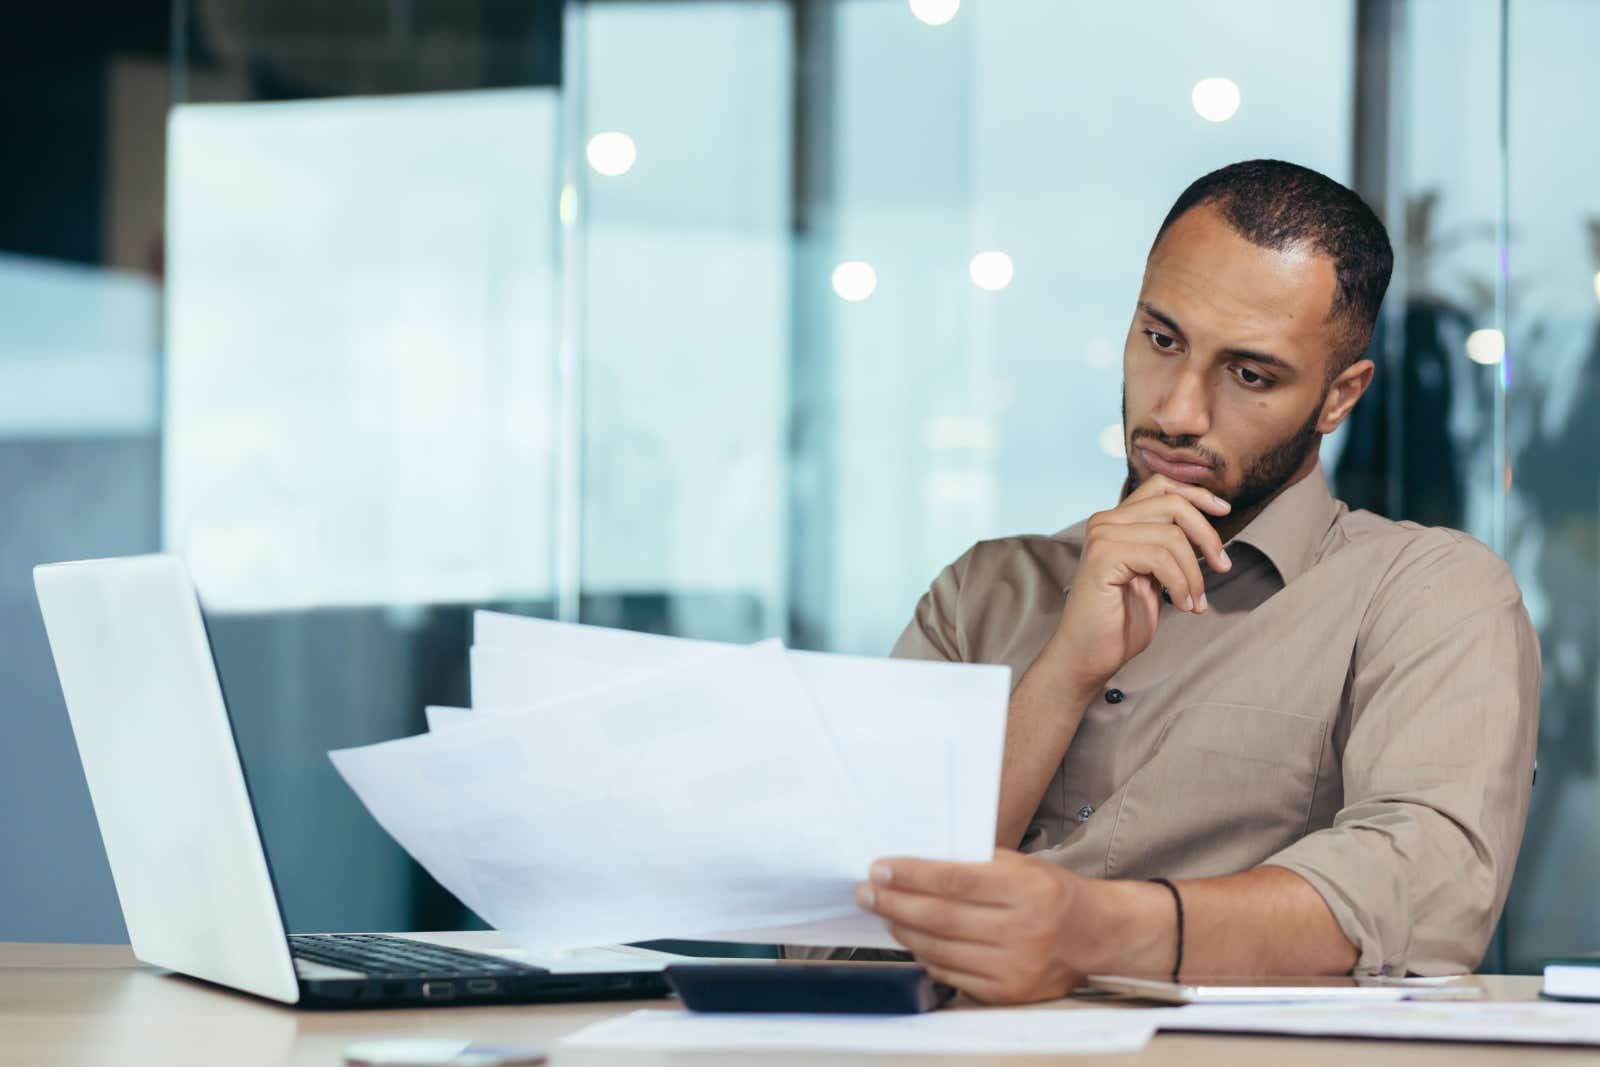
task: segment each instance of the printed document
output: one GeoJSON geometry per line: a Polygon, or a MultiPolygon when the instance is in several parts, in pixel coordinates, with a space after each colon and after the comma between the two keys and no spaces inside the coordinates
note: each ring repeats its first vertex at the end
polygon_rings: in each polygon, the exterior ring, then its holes
{"type": "Polygon", "coordinates": [[[336,767],[380,824],[442,884],[487,921],[535,952],[670,937],[896,948],[882,921],[859,911],[852,896],[872,860],[888,854],[977,861],[990,856],[1010,674],[1002,667],[910,662],[785,651],[776,641],[741,647],[479,613],[471,709],[430,707],[428,734],[330,753],[336,767]]]}

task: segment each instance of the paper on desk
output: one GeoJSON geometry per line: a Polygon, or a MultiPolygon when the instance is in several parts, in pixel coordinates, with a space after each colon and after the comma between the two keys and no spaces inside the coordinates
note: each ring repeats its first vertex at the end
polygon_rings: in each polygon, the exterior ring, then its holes
{"type": "Polygon", "coordinates": [[[1194,1005],[1154,1011],[1161,1030],[1285,1034],[1319,1036],[1551,1044],[1600,1045],[1600,1011],[1589,1005],[1542,1002],[1404,1001],[1364,1004],[1357,1010],[1348,1003],[1308,1003],[1243,1007],[1194,1005]]]}
{"type": "Polygon", "coordinates": [[[563,1040],[563,1047],[667,1050],[811,1050],[937,1054],[1026,1054],[1117,1053],[1138,1051],[1148,1043],[1156,1027],[1148,1012],[1133,1010],[1055,1009],[972,1009],[894,1016],[770,1014],[706,1014],[683,1011],[643,1010],[599,1022],[563,1040]]]}
{"type": "Polygon", "coordinates": [[[329,754],[336,766],[382,826],[441,883],[491,924],[536,951],[668,937],[704,937],[728,926],[771,926],[854,914],[853,891],[869,859],[855,833],[859,819],[844,772],[780,646],[722,649],[711,664],[693,663],[528,713],[486,714],[439,732],[329,754]]]}
{"type": "MultiPolygon", "coordinates": [[[[835,743],[866,810],[870,849],[877,856],[895,854],[978,862],[992,856],[1010,672],[1007,667],[874,658],[790,651],[789,659],[835,743]]],[[[472,704],[482,710],[526,708],[551,697],[592,691],[638,674],[732,646],[480,611],[475,614],[471,670],[472,704]]]]}

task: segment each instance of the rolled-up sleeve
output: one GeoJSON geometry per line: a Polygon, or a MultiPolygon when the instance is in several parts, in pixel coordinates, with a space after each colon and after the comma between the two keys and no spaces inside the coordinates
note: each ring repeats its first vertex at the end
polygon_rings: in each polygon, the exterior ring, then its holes
{"type": "Polygon", "coordinates": [[[957,616],[962,574],[976,549],[971,549],[953,563],[943,568],[917,603],[911,620],[894,645],[890,655],[895,658],[953,661],[963,661],[957,616]]]}
{"type": "Polygon", "coordinates": [[[1469,971],[1480,962],[1505,901],[1524,830],[1532,783],[1540,684],[1538,641],[1507,565],[1476,540],[1440,529],[1419,541],[1390,568],[1361,625],[1349,680],[1347,715],[1334,732],[1345,796],[1331,827],[1312,832],[1265,862],[1298,873],[1318,891],[1359,954],[1356,974],[1439,974],[1469,971]]]}

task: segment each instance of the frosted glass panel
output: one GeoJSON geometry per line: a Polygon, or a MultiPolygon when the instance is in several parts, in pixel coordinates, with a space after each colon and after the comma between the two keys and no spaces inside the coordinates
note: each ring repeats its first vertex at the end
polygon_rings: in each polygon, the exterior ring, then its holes
{"type": "Polygon", "coordinates": [[[169,356],[163,512],[167,547],[186,555],[210,607],[225,611],[337,605],[469,601],[550,593],[551,529],[557,100],[553,89],[518,90],[178,107],[171,120],[169,170],[169,356]]]}

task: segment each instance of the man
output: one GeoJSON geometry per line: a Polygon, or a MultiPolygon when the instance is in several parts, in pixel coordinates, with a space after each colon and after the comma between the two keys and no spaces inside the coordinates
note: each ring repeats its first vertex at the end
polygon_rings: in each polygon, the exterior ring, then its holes
{"type": "Polygon", "coordinates": [[[1434,974],[1471,970],[1481,958],[1505,899],[1529,803],[1539,690],[1538,644],[1506,564],[1466,535],[1349,511],[1331,496],[1317,461],[1320,439],[1340,425],[1372,381],[1374,364],[1363,357],[1393,265],[1384,227],[1357,195],[1316,172],[1275,160],[1229,165],[1194,182],[1173,205],[1152,246],[1124,352],[1124,425],[1129,472],[1120,504],[1052,537],[1015,537],[979,543],[937,577],[895,649],[896,656],[1009,664],[1013,671],[994,862],[964,865],[894,857],[876,863],[857,896],[935,976],[984,1001],[1011,1002],[1059,997],[1091,973],[1215,975],[1434,974]]]}

